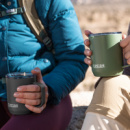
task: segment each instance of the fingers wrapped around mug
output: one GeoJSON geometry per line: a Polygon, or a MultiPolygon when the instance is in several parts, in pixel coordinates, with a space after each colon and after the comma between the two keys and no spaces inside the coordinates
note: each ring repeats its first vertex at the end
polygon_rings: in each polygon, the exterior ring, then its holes
{"type": "Polygon", "coordinates": [[[125,38],[120,42],[120,46],[123,48],[123,55],[125,59],[126,59],[128,64],[130,64],[130,34],[129,36],[125,38]]]}
{"type": "Polygon", "coordinates": [[[42,111],[46,106],[46,105],[48,98],[49,94],[48,93],[48,88],[44,82],[42,78],[42,76],[41,72],[39,68],[34,68],[36,69],[32,70],[32,73],[36,75],[37,79],[37,84],[24,85],[20,86],[17,88],[17,92],[14,93],[14,97],[16,97],[16,102],[20,103],[25,104],[26,107],[31,111],[37,113],[41,113],[42,111]],[[44,100],[45,100],[43,105],[41,106],[40,104],[43,102],[43,99],[42,99],[44,96],[44,100]],[[43,88],[41,88],[41,85],[45,86],[44,87],[44,91],[43,93],[43,88]],[[40,106],[39,108],[38,105],[40,105],[40,106]]]}
{"type": "Polygon", "coordinates": [[[85,49],[84,54],[89,57],[92,55],[92,51],[88,49],[85,49]]]}
{"type": "Polygon", "coordinates": [[[46,85],[45,88],[45,103],[42,107],[38,107],[36,106],[41,104],[41,96],[42,98],[41,88],[37,85],[23,85],[25,86],[20,86],[18,87],[17,92],[14,93],[14,97],[16,97],[16,102],[20,103],[25,104],[26,107],[31,111],[37,113],[41,113],[41,112],[46,106],[47,101],[48,97],[48,89],[46,85]]]}
{"type": "MultiPolygon", "coordinates": [[[[45,104],[43,104],[43,105],[39,107],[32,105],[25,104],[26,107],[31,111],[36,113],[40,113],[45,109],[47,102],[49,94],[48,93],[48,89],[46,85],[45,90],[45,104]]],[[[41,102],[38,104],[39,105],[41,102]]]]}
{"type": "Polygon", "coordinates": [[[86,57],[84,60],[84,61],[86,64],[91,65],[92,63],[90,56],[92,55],[92,51],[88,49],[85,49],[84,53],[86,57]]]}
{"type": "MultiPolygon", "coordinates": [[[[92,54],[92,51],[89,49],[85,49],[84,53],[86,57],[84,60],[85,63],[89,65],[93,64],[92,63],[91,58],[90,58],[92,54]]],[[[84,42],[85,46],[89,48],[90,44],[89,38],[88,40],[87,38],[84,42]]],[[[89,30],[88,30],[85,30],[85,34],[88,38],[91,33],[89,30]]]]}
{"type": "MultiPolygon", "coordinates": [[[[90,43],[89,39],[86,39],[84,42],[84,43],[88,48],[90,44],[90,43]]],[[[88,38],[91,33],[89,30],[88,30],[85,30],[85,34],[88,38]]]]}
{"type": "Polygon", "coordinates": [[[92,65],[92,63],[91,59],[87,58],[86,59],[85,57],[84,62],[90,66],[92,65]]]}
{"type": "Polygon", "coordinates": [[[92,32],[88,30],[85,30],[85,34],[88,38],[91,33],[92,35],[92,32]]]}

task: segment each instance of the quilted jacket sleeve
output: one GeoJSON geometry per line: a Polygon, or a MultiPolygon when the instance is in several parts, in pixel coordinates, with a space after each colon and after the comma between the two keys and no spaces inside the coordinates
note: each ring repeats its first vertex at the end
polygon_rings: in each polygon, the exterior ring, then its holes
{"type": "Polygon", "coordinates": [[[48,32],[52,40],[54,49],[55,51],[55,59],[57,63],[56,67],[48,74],[47,75],[43,77],[43,79],[48,86],[50,91],[50,94],[49,103],[54,104],[58,104],[62,98],[69,94],[84,78],[86,70],[88,66],[84,63],[84,54],[83,54],[85,47],[84,49],[83,39],[79,25],[75,11],[72,4],[69,0],[51,0],[50,4],[47,17],[48,17],[48,32]]]}

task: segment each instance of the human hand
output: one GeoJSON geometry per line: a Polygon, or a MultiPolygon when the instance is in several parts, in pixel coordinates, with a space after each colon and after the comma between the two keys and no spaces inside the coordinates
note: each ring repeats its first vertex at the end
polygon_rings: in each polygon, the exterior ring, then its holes
{"type": "Polygon", "coordinates": [[[35,74],[37,78],[37,82],[41,83],[45,85],[45,104],[41,107],[37,107],[35,106],[41,104],[41,88],[37,85],[32,84],[30,85],[26,85],[20,86],[17,88],[17,92],[14,93],[14,97],[16,97],[16,102],[20,103],[25,104],[26,107],[31,111],[35,113],[41,113],[46,106],[46,105],[48,98],[48,89],[44,82],[42,78],[41,72],[39,68],[36,68],[30,72],[32,72],[32,74],[35,74]]]}
{"type": "Polygon", "coordinates": [[[124,34],[122,37],[123,39],[120,43],[120,45],[123,49],[123,55],[125,59],[126,59],[128,64],[130,64],[130,34],[127,38],[124,34]]]}
{"type": "MultiPolygon", "coordinates": [[[[93,64],[92,63],[91,59],[90,58],[91,54],[92,56],[92,51],[88,49],[85,49],[84,53],[86,57],[84,60],[85,63],[89,65],[93,64]]],[[[84,42],[84,43],[88,48],[90,46],[90,42],[89,39],[86,39],[84,42]]],[[[92,33],[88,30],[85,30],[85,34],[88,38],[89,34],[90,34],[92,33]]]]}

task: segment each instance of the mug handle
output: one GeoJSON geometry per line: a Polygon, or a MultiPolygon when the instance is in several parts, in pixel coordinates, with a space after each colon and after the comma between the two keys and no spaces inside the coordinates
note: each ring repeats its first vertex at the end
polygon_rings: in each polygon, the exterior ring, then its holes
{"type": "Polygon", "coordinates": [[[41,89],[41,104],[40,105],[36,105],[36,107],[42,107],[45,103],[45,85],[41,83],[37,82],[36,82],[33,84],[38,85],[41,89]]]}
{"type": "Polygon", "coordinates": [[[126,65],[121,68],[126,68],[130,66],[130,65],[126,65]]]}

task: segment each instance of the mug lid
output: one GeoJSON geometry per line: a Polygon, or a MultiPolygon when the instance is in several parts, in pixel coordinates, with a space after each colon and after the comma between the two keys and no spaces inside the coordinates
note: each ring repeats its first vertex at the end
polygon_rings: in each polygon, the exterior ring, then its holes
{"type": "Polygon", "coordinates": [[[36,76],[31,73],[23,72],[14,72],[12,73],[8,73],[6,76],[6,78],[13,78],[17,79],[22,78],[32,78],[36,76]]]}
{"type": "Polygon", "coordinates": [[[105,33],[101,33],[89,34],[89,36],[99,36],[103,35],[116,34],[121,34],[123,32],[103,32],[105,33]]]}

